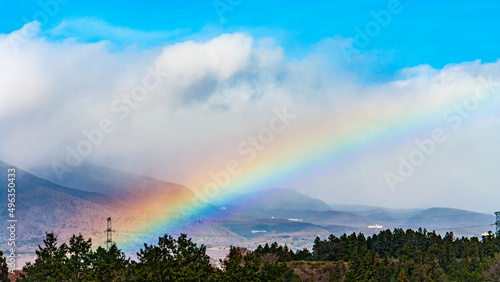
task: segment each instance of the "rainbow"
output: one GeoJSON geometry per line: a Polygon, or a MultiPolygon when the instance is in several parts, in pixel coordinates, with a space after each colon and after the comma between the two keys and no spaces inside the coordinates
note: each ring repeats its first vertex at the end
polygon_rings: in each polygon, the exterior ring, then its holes
{"type": "MultiPolygon", "coordinates": [[[[411,142],[422,136],[428,136],[434,128],[449,126],[442,119],[443,113],[457,103],[462,103],[469,93],[464,92],[447,99],[435,99],[431,101],[422,101],[410,105],[394,103],[376,113],[365,112],[355,113],[348,117],[349,123],[330,125],[329,120],[335,120],[327,116],[321,124],[304,130],[303,135],[307,138],[298,138],[279,144],[279,149],[273,148],[268,154],[267,149],[259,152],[256,158],[250,162],[244,160],[240,163],[242,172],[233,177],[227,186],[220,187],[216,198],[225,202],[243,204],[244,200],[237,197],[235,193],[258,189],[263,189],[294,182],[304,186],[310,178],[319,177],[331,173],[332,167],[346,167],[350,162],[354,162],[375,152],[411,142]]],[[[190,225],[191,217],[180,218],[164,212],[154,212],[148,221],[132,224],[129,228],[139,234],[161,234],[168,230],[172,234],[190,225]]],[[[192,214],[202,218],[221,216],[219,211],[209,207],[192,198],[177,199],[177,205],[171,210],[184,214],[192,214]]],[[[143,241],[138,242],[136,237],[130,237],[123,240],[118,240],[119,247],[126,249],[142,244],[143,241]]],[[[484,112],[493,111],[498,108],[499,100],[482,103],[478,111],[484,112]]],[[[201,177],[193,181],[195,187],[202,187],[198,190],[203,192],[203,188],[209,180],[207,171],[201,177]]]]}

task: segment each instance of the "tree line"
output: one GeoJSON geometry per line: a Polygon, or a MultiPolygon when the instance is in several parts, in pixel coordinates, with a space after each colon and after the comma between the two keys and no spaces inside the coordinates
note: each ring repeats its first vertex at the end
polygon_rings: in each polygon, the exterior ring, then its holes
{"type": "MultiPolygon", "coordinates": [[[[204,245],[199,246],[183,233],[177,238],[167,235],[159,238],[156,244],[146,245],[138,251],[136,260],[131,260],[114,244],[108,249],[99,247],[93,251],[91,239],[86,239],[81,235],[73,235],[67,243],[58,244],[55,233],[48,233],[36,252],[37,259],[32,263],[27,263],[17,281],[399,281],[500,281],[500,265],[498,261],[500,249],[500,237],[490,233],[482,238],[472,237],[455,238],[451,231],[444,236],[423,229],[415,230],[394,229],[382,231],[378,234],[366,237],[363,233],[338,236],[332,235],[323,240],[317,237],[310,252],[307,248],[295,251],[276,243],[260,245],[254,250],[232,246],[226,258],[221,260],[218,268],[212,265],[204,245]]],[[[5,259],[0,252],[0,281],[8,281],[5,259]]]]}
{"type": "MultiPolygon", "coordinates": [[[[183,233],[177,238],[167,235],[160,237],[157,244],[146,245],[137,252],[137,260],[131,260],[114,244],[108,249],[99,246],[94,252],[91,239],[86,239],[81,235],[73,235],[68,242],[58,245],[57,236],[53,233],[46,233],[46,237],[43,241],[43,246],[39,245],[36,254],[36,260],[32,263],[28,262],[23,268],[21,275],[16,281],[155,281],[234,281],[235,277],[241,277],[242,281],[301,281],[285,263],[269,262],[257,256],[251,259],[249,255],[245,256],[244,264],[234,263],[240,259],[233,252],[238,249],[232,246],[229,258],[221,261],[222,269],[213,266],[210,261],[210,257],[206,254],[206,245],[199,246],[183,233]]],[[[1,269],[2,281],[6,281],[8,268],[1,269]]]]}

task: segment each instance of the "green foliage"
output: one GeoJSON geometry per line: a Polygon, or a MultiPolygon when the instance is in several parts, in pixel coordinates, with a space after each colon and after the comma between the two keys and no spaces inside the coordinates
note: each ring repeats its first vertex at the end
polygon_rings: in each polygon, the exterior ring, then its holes
{"type": "Polygon", "coordinates": [[[59,248],[57,245],[57,237],[52,233],[46,233],[46,238],[44,241],[44,247],[38,246],[39,249],[36,252],[37,258],[33,264],[29,263],[23,268],[23,273],[20,280],[23,281],[62,281],[67,280],[68,268],[66,267],[68,248],[66,244],[62,244],[59,248]]]}
{"type": "Polygon", "coordinates": [[[97,249],[92,255],[92,271],[93,269],[92,277],[97,281],[124,281],[128,278],[130,278],[127,271],[127,268],[130,262],[126,259],[125,254],[121,252],[114,243],[109,250],[99,247],[97,249]]]}
{"type": "MultiPolygon", "coordinates": [[[[294,253],[287,245],[281,246],[276,243],[259,246],[253,251],[239,247],[231,247],[226,259],[220,261],[221,269],[212,266],[204,245],[199,246],[188,238],[186,234],[181,234],[177,239],[167,235],[160,237],[157,244],[147,245],[137,253],[137,261],[130,261],[114,244],[109,250],[99,247],[93,252],[91,239],[86,240],[82,235],[73,235],[67,244],[58,245],[56,235],[47,232],[43,247],[39,245],[35,262],[25,265],[19,281],[396,281],[500,281],[500,237],[491,233],[483,238],[455,238],[451,231],[444,236],[421,229],[417,231],[411,230],[394,229],[382,231],[378,234],[366,238],[364,233],[338,236],[330,235],[327,240],[315,239],[312,253],[307,249],[299,250],[294,253]]],[[[6,261],[0,251],[0,265],[2,281],[6,281],[8,272],[6,261]]]]}
{"type": "Polygon", "coordinates": [[[284,248],[275,243],[270,246],[266,244],[265,248],[261,246],[252,252],[244,248],[235,247],[231,247],[230,251],[226,259],[221,261],[224,271],[219,274],[217,281],[301,281],[301,279],[294,273],[292,269],[287,266],[282,257],[290,259],[292,253],[286,245],[284,248]]]}
{"type": "Polygon", "coordinates": [[[65,262],[66,278],[72,280],[80,280],[91,275],[93,271],[90,266],[91,266],[93,256],[92,249],[92,244],[91,239],[86,240],[80,233],[78,236],[73,235],[69,241],[69,245],[66,249],[68,258],[65,262]]]}
{"type": "Polygon", "coordinates": [[[85,240],[81,234],[77,236],[73,235],[69,241],[69,246],[64,243],[57,247],[57,237],[52,233],[46,233],[46,238],[43,247],[39,245],[36,252],[37,258],[33,264],[29,263],[23,268],[23,272],[19,281],[119,281],[124,277],[125,269],[129,262],[121,252],[114,246],[108,251],[99,247],[96,252],[92,252],[92,244],[91,239],[85,240]]]}
{"type": "Polygon", "coordinates": [[[9,281],[9,272],[7,263],[7,259],[3,256],[3,253],[4,252],[0,251],[0,281],[9,281]]]}
{"type": "Polygon", "coordinates": [[[233,247],[227,259],[221,262],[225,271],[217,269],[210,264],[210,258],[206,253],[205,245],[198,246],[188,238],[186,234],[182,234],[176,239],[167,235],[159,238],[158,244],[154,245],[144,244],[144,248],[137,253],[138,261],[131,261],[113,244],[109,250],[99,247],[93,252],[91,239],[86,240],[81,234],[70,237],[69,245],[64,243],[58,246],[57,237],[52,233],[46,233],[43,247],[39,245],[36,252],[37,258],[33,264],[29,263],[23,268],[20,281],[301,281],[283,261],[292,259],[293,252],[289,250],[287,246],[283,247],[274,244],[270,247],[255,252],[233,247]]]}
{"type": "Polygon", "coordinates": [[[497,277],[496,272],[491,270],[490,264],[496,261],[495,255],[499,252],[500,237],[495,238],[491,233],[480,241],[477,237],[467,238],[455,238],[451,231],[443,237],[435,232],[420,229],[416,231],[412,230],[395,229],[394,231],[386,230],[367,238],[362,234],[343,235],[339,238],[333,235],[326,240],[316,239],[313,248],[312,260],[327,261],[348,262],[349,270],[346,275],[345,281],[484,281],[488,276],[497,277]]]}
{"type": "Polygon", "coordinates": [[[347,264],[345,263],[324,262],[318,261],[293,261],[287,263],[288,267],[294,270],[294,273],[300,277],[302,281],[344,281],[346,276],[347,268],[347,264]]]}
{"type": "Polygon", "coordinates": [[[211,279],[215,274],[215,269],[211,266],[209,257],[206,253],[206,247],[202,244],[199,248],[195,243],[188,239],[186,234],[182,234],[177,240],[170,236],[159,237],[158,245],[150,245],[144,244],[144,249],[141,249],[137,254],[139,262],[133,264],[131,271],[133,281],[205,281],[211,279]]]}

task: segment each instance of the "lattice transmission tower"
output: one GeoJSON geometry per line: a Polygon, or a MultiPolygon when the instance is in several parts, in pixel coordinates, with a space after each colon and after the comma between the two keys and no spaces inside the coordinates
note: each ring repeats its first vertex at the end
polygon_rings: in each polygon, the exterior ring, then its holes
{"type": "Polygon", "coordinates": [[[107,230],[106,228],[105,232],[107,236],[106,243],[105,241],[107,250],[109,250],[113,244],[114,243],[112,239],[112,233],[116,231],[112,230],[111,223],[111,217],[108,217],[107,220],[107,230]]]}

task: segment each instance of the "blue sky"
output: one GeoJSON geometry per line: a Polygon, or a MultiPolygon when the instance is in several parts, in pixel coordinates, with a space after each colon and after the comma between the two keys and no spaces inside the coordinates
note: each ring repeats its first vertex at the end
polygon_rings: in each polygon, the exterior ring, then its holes
{"type": "MultiPolygon", "coordinates": [[[[50,40],[58,40],[67,37],[75,37],[84,42],[110,40],[119,48],[134,44],[143,49],[188,39],[202,41],[226,32],[244,31],[257,38],[272,36],[282,46],[289,57],[304,57],[319,41],[333,37],[352,38],[356,36],[356,26],[363,30],[369,22],[374,20],[371,11],[387,10],[388,1],[317,1],[310,3],[299,1],[224,0],[220,1],[147,1],[148,5],[138,1],[68,1],[44,22],[42,30],[47,31],[65,21],[77,21],[76,27],[57,34],[43,34],[50,40]],[[120,27],[154,34],[139,39],[136,32],[118,37],[102,31],[110,26],[120,27]],[[232,6],[228,10],[218,13],[214,3],[222,8],[232,6]],[[86,21],[94,23],[86,25],[86,21]]],[[[361,51],[374,52],[380,60],[378,70],[390,75],[402,68],[425,64],[440,68],[447,64],[478,60],[493,62],[497,60],[500,47],[500,18],[498,14],[500,3],[495,1],[418,1],[400,0],[402,12],[391,15],[391,20],[361,51]]],[[[21,6],[18,1],[8,0],[0,3],[0,33],[9,33],[22,27],[25,21],[36,19],[35,15],[44,9],[37,1],[24,1],[21,6]]],[[[42,1],[40,3],[52,3],[56,0],[42,1]]]]}

